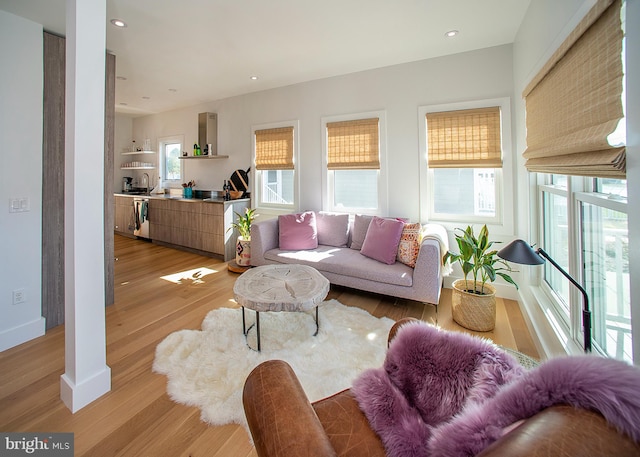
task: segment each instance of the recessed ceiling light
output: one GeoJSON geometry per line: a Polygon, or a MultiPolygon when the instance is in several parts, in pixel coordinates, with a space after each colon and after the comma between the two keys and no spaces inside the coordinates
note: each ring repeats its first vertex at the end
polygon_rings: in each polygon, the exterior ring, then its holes
{"type": "Polygon", "coordinates": [[[249,79],[254,80],[258,80],[258,76],[254,75],[249,77],[251,78],[249,79]]]}
{"type": "Polygon", "coordinates": [[[114,26],[122,28],[127,27],[127,24],[123,21],[119,19],[113,19],[110,21],[114,26]]]}
{"type": "Polygon", "coordinates": [[[457,30],[451,30],[445,33],[446,38],[447,37],[453,37],[459,34],[459,31],[457,30]]]}
{"type": "Polygon", "coordinates": [[[117,76],[116,79],[119,80],[127,80],[127,78],[122,76],[117,76]]]}

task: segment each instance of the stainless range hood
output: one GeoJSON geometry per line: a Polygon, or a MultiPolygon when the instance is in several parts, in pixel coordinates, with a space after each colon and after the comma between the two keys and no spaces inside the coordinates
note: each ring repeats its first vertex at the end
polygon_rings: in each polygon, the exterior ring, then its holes
{"type": "Polygon", "coordinates": [[[217,138],[217,113],[198,113],[198,137],[199,145],[203,151],[210,144],[212,149],[208,151],[208,155],[218,155],[217,138]]]}

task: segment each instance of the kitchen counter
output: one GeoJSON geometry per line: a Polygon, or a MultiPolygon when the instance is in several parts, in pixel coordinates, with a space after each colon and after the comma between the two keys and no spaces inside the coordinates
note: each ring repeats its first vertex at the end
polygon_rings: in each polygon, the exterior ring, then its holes
{"type": "Polygon", "coordinates": [[[114,193],[114,196],[119,196],[137,198],[142,198],[162,200],[169,200],[189,202],[223,203],[242,202],[246,201],[250,201],[250,198],[243,198],[232,200],[225,200],[221,197],[199,198],[185,198],[179,195],[159,194],[143,195],[121,192],[123,193],[114,193]]]}
{"type": "Polygon", "coordinates": [[[232,223],[237,222],[239,214],[243,214],[246,209],[250,207],[250,198],[227,200],[217,196],[211,197],[209,191],[197,194],[202,198],[185,198],[177,192],[173,194],[132,195],[132,193],[115,193],[115,219],[114,230],[119,233],[132,236],[135,222],[132,216],[134,199],[147,199],[149,203],[147,217],[149,225],[149,238],[155,243],[192,250],[202,254],[218,256],[227,261],[235,259],[237,229],[229,230],[232,223]]]}

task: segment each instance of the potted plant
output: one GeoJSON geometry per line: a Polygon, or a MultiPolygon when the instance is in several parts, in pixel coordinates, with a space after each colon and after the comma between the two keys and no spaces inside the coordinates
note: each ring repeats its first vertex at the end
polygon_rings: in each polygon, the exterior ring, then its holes
{"type": "Polygon", "coordinates": [[[250,266],[250,252],[251,230],[251,225],[257,214],[255,214],[255,209],[250,208],[246,208],[244,216],[234,211],[237,220],[231,224],[228,230],[237,229],[239,234],[236,245],[236,264],[239,266],[250,266]]]}
{"type": "Polygon", "coordinates": [[[497,256],[497,250],[491,248],[494,242],[489,241],[488,228],[484,225],[476,238],[472,225],[468,226],[466,230],[458,229],[461,233],[455,235],[459,251],[459,255],[448,251],[443,258],[443,262],[458,262],[465,278],[454,281],[452,295],[452,312],[454,320],[459,324],[470,329],[480,331],[488,331],[494,329],[496,308],[495,289],[491,284],[499,276],[509,283],[518,286],[508,273],[514,271],[508,263],[497,256]]]}

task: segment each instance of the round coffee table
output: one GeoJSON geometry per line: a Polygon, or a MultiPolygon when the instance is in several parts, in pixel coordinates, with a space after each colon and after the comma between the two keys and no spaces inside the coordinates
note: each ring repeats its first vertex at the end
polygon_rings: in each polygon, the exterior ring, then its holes
{"type": "Polygon", "coordinates": [[[254,310],[256,314],[257,351],[261,351],[260,338],[260,327],[259,312],[278,312],[282,311],[295,312],[303,312],[315,308],[316,336],[319,329],[318,307],[323,301],[329,292],[330,284],[328,280],[315,269],[309,266],[294,264],[278,264],[276,265],[266,265],[253,268],[241,274],[236,281],[233,288],[235,301],[242,306],[243,320],[243,333],[246,337],[253,324],[247,330],[245,320],[245,308],[254,310]]]}

